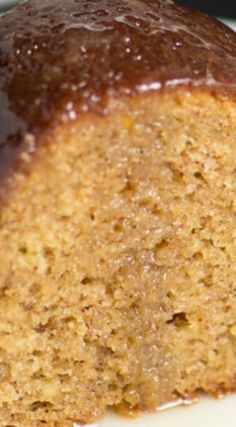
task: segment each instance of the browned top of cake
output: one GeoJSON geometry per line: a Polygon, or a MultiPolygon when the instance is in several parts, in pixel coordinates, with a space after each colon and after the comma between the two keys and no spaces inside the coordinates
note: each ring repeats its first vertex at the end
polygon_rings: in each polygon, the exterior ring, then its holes
{"type": "Polygon", "coordinates": [[[21,137],[30,132],[36,135],[43,127],[53,123],[55,119],[74,120],[83,112],[92,111],[103,113],[106,109],[106,100],[111,96],[159,90],[164,87],[189,86],[207,86],[225,91],[236,91],[236,35],[231,30],[202,14],[177,5],[167,0],[42,0],[25,1],[1,18],[0,27],[0,176],[5,174],[22,149],[34,150],[34,140],[21,137]]]}

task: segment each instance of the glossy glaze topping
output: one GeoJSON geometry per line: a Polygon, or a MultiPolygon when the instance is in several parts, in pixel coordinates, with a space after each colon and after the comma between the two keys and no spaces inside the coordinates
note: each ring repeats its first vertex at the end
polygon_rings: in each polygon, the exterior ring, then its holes
{"type": "Polygon", "coordinates": [[[29,0],[23,2],[0,19],[0,176],[4,174],[23,148],[30,150],[35,150],[33,137],[44,128],[52,125],[55,120],[75,120],[80,114],[92,111],[104,114],[107,98],[121,94],[131,94],[181,85],[196,86],[207,86],[236,93],[236,34],[205,16],[177,5],[168,0],[42,0],[29,0]]]}

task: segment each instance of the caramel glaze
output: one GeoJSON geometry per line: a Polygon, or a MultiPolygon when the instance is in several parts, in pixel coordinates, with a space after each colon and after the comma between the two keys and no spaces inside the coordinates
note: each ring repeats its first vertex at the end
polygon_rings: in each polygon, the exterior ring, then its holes
{"type": "Polygon", "coordinates": [[[65,121],[74,120],[82,114],[91,111],[102,114],[106,111],[107,100],[112,96],[129,95],[150,91],[159,91],[167,87],[171,88],[181,85],[190,87],[201,86],[236,94],[236,36],[234,32],[206,16],[176,4],[168,0],[29,0],[23,2],[0,19],[0,178],[13,168],[22,150],[34,151],[37,146],[37,137],[44,129],[48,129],[58,118],[65,121]]]}

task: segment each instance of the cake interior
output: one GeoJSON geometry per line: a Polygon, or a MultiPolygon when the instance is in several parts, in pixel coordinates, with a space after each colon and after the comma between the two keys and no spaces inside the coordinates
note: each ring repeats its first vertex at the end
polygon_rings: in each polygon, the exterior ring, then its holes
{"type": "Polygon", "coordinates": [[[236,102],[198,89],[176,91],[110,101],[109,114],[105,117],[88,115],[60,125],[42,138],[34,162],[28,155],[22,158],[23,170],[14,175],[10,196],[1,208],[0,223],[0,408],[2,427],[64,426],[72,427],[73,423],[91,423],[104,413],[105,407],[150,410],[178,396],[186,397],[199,390],[214,394],[235,389],[236,383],[236,166],[235,152],[236,134],[236,102]]]}

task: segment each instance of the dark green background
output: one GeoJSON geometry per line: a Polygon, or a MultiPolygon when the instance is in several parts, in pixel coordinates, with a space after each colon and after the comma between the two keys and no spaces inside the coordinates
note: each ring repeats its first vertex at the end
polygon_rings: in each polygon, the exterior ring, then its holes
{"type": "Polygon", "coordinates": [[[179,3],[185,4],[199,9],[207,13],[212,15],[225,17],[232,18],[236,18],[236,0],[204,0],[206,1],[198,0],[180,0],[179,3]]]}

